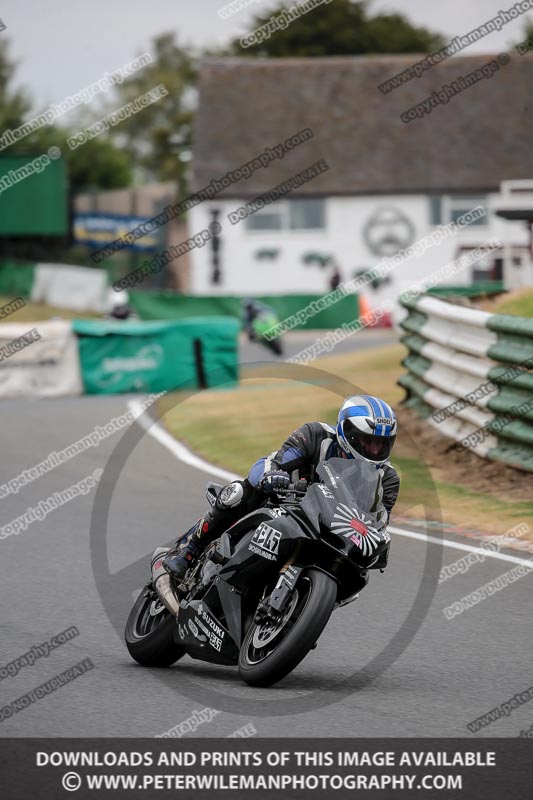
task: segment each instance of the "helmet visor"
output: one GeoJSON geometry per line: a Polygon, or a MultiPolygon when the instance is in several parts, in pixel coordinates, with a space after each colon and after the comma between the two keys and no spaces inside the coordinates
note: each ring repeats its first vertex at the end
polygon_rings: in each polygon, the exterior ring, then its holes
{"type": "Polygon", "coordinates": [[[389,458],[391,452],[395,441],[396,436],[378,436],[371,434],[366,434],[361,432],[347,419],[342,427],[347,441],[354,451],[361,455],[364,458],[377,463],[385,461],[389,458]]]}

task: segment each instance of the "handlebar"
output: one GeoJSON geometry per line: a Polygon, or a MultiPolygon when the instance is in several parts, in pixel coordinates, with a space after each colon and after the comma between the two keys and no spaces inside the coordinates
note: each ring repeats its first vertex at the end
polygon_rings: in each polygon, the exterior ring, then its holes
{"type": "Polygon", "coordinates": [[[278,489],[274,492],[277,496],[284,497],[292,494],[301,496],[305,495],[309,487],[308,481],[302,479],[290,484],[286,489],[278,489]]]}

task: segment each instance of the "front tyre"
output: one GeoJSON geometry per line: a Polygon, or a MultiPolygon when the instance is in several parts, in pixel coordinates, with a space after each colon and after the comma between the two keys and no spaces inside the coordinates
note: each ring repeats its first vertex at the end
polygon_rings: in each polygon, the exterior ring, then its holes
{"type": "Polygon", "coordinates": [[[286,609],[280,620],[274,623],[268,620],[260,624],[252,623],[246,634],[240,651],[238,666],[240,676],[248,684],[254,686],[269,686],[279,681],[287,675],[300,663],[317,641],[331,616],[337,598],[337,584],[330,576],[319,570],[311,568],[302,572],[286,609]]]}
{"type": "Polygon", "coordinates": [[[283,354],[283,350],[281,342],[279,338],[267,341],[267,345],[272,352],[276,355],[280,356],[283,354]]]}
{"type": "Polygon", "coordinates": [[[125,641],[128,650],[133,659],[143,666],[154,667],[167,667],[174,663],[185,654],[185,650],[174,642],[174,632],[176,625],[176,619],[161,603],[153,591],[146,587],[138,597],[129,615],[125,630],[125,641]]]}

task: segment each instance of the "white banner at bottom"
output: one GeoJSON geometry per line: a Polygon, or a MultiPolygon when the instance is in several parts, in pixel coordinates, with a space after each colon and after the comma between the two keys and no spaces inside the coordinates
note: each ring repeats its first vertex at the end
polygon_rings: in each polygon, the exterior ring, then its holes
{"type": "Polygon", "coordinates": [[[0,398],[27,397],[52,397],[81,395],[83,391],[77,341],[69,321],[47,321],[36,323],[8,323],[0,325],[0,398]]]}

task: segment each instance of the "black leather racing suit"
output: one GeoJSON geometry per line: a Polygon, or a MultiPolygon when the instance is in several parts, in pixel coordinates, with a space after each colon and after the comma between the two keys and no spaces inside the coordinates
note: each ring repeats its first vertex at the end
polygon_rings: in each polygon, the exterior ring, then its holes
{"type": "MultiPolygon", "coordinates": [[[[315,469],[320,462],[333,457],[339,457],[344,454],[337,442],[336,430],[333,426],[319,422],[310,422],[293,431],[278,450],[258,460],[252,467],[246,479],[232,482],[221,491],[214,506],[202,517],[195,534],[205,547],[239,519],[264,503],[268,496],[260,487],[260,483],[265,473],[271,470],[280,469],[289,473],[293,481],[303,477],[310,483],[319,479],[315,469]]],[[[382,502],[389,518],[398,495],[400,482],[397,471],[387,462],[383,467],[379,468],[381,474],[382,502]]]]}

